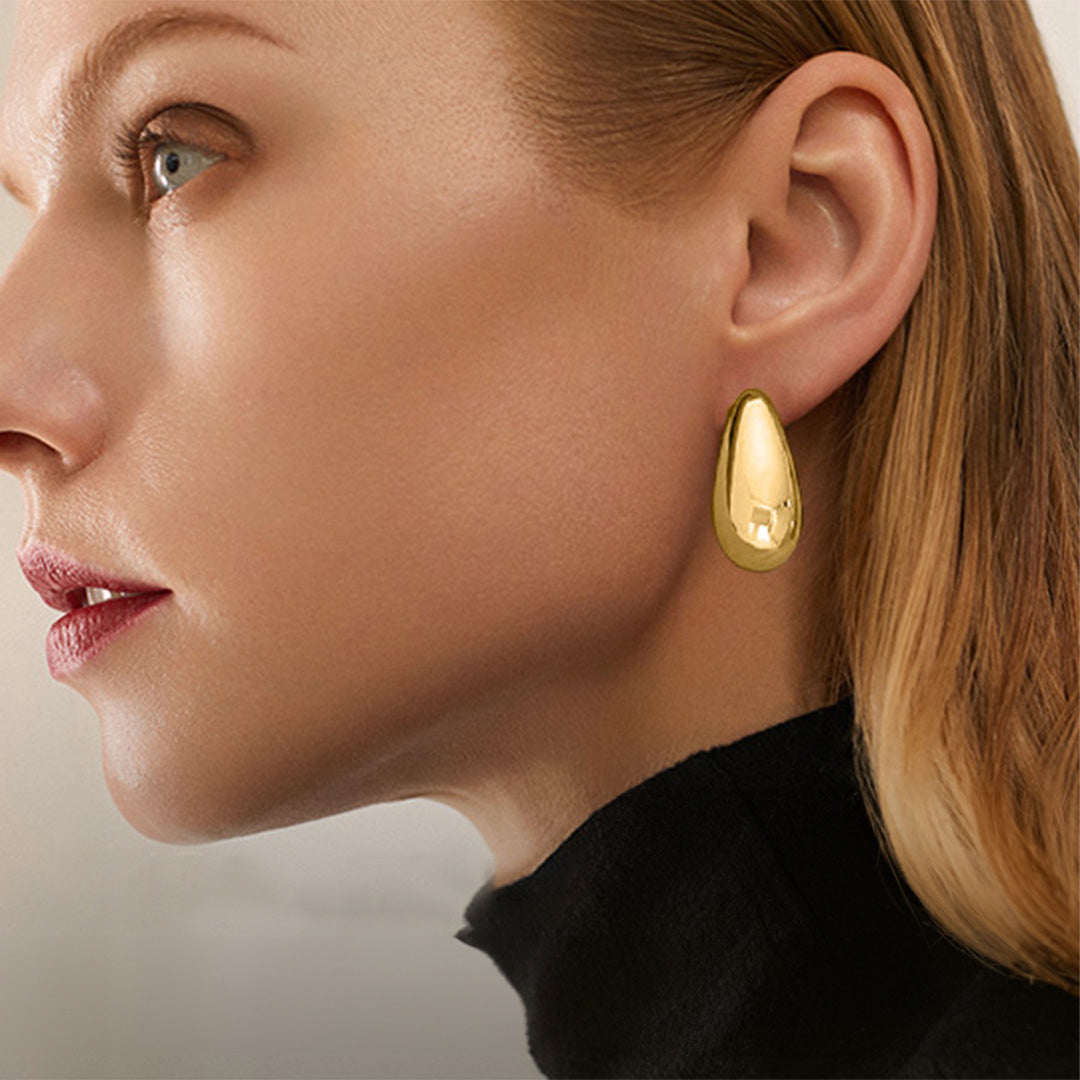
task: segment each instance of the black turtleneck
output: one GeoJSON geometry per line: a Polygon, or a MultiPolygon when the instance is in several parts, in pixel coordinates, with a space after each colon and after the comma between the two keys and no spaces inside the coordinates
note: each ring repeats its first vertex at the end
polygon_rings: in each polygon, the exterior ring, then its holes
{"type": "Polygon", "coordinates": [[[980,1077],[1080,1077],[1078,1000],[1066,991],[994,969],[945,938],[882,855],[856,784],[852,759],[852,700],[846,699],[730,743],[695,753],[640,783],[597,810],[528,876],[496,889],[487,881],[468,904],[458,939],[487,953],[524,1001],[529,1051],[541,1071],[549,1077],[980,1077]]]}

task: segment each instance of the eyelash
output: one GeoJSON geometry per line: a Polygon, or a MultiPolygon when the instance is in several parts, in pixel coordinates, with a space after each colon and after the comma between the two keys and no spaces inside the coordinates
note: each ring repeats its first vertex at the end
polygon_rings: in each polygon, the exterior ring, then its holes
{"type": "MultiPolygon", "coordinates": [[[[162,119],[152,119],[124,122],[115,138],[112,150],[113,158],[121,167],[130,183],[139,183],[145,196],[141,199],[140,217],[148,217],[151,208],[156,202],[172,193],[156,194],[153,198],[145,199],[146,173],[144,165],[145,148],[149,147],[151,157],[162,144],[175,143],[196,148],[214,156],[222,156],[183,138],[162,119]]],[[[152,184],[151,189],[156,192],[152,184]]]]}

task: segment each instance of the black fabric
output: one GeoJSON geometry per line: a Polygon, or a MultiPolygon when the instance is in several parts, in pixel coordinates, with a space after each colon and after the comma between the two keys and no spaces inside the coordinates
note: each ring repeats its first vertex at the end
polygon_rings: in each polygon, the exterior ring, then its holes
{"type": "Polygon", "coordinates": [[[881,853],[855,780],[852,752],[852,702],[847,699],[728,744],[701,751],[645,780],[594,812],[531,875],[496,889],[487,881],[469,902],[458,939],[488,954],[524,1001],[528,1049],[540,1070],[549,1077],[1079,1077],[1080,1010],[1069,992],[993,969],[945,938],[881,853]]]}

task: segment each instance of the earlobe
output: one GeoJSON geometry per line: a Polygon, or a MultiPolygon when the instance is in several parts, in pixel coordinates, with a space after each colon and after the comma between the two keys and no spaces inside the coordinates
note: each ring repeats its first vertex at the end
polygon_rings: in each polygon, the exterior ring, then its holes
{"type": "Polygon", "coordinates": [[[744,257],[729,264],[740,268],[741,280],[734,281],[725,336],[726,406],[744,386],[757,385],[768,391],[784,424],[800,417],[835,391],[881,348],[907,311],[925,271],[936,216],[937,174],[929,131],[908,88],[892,70],[860,53],[834,52],[814,57],[786,79],[752,116],[730,162],[735,200],[741,211],[745,242],[744,257]]]}

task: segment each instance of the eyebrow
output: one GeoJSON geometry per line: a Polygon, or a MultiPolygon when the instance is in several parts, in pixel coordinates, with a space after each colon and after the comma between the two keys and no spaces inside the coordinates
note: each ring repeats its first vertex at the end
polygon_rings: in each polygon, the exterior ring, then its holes
{"type": "MultiPolygon", "coordinates": [[[[73,72],[61,88],[56,115],[62,119],[64,129],[86,120],[140,50],[153,43],[186,34],[227,33],[261,41],[297,53],[296,47],[268,30],[226,12],[208,12],[188,8],[170,7],[146,11],[118,23],[83,50],[73,72]]],[[[24,190],[4,163],[0,163],[0,184],[20,203],[29,206],[31,202],[24,190]]]]}

